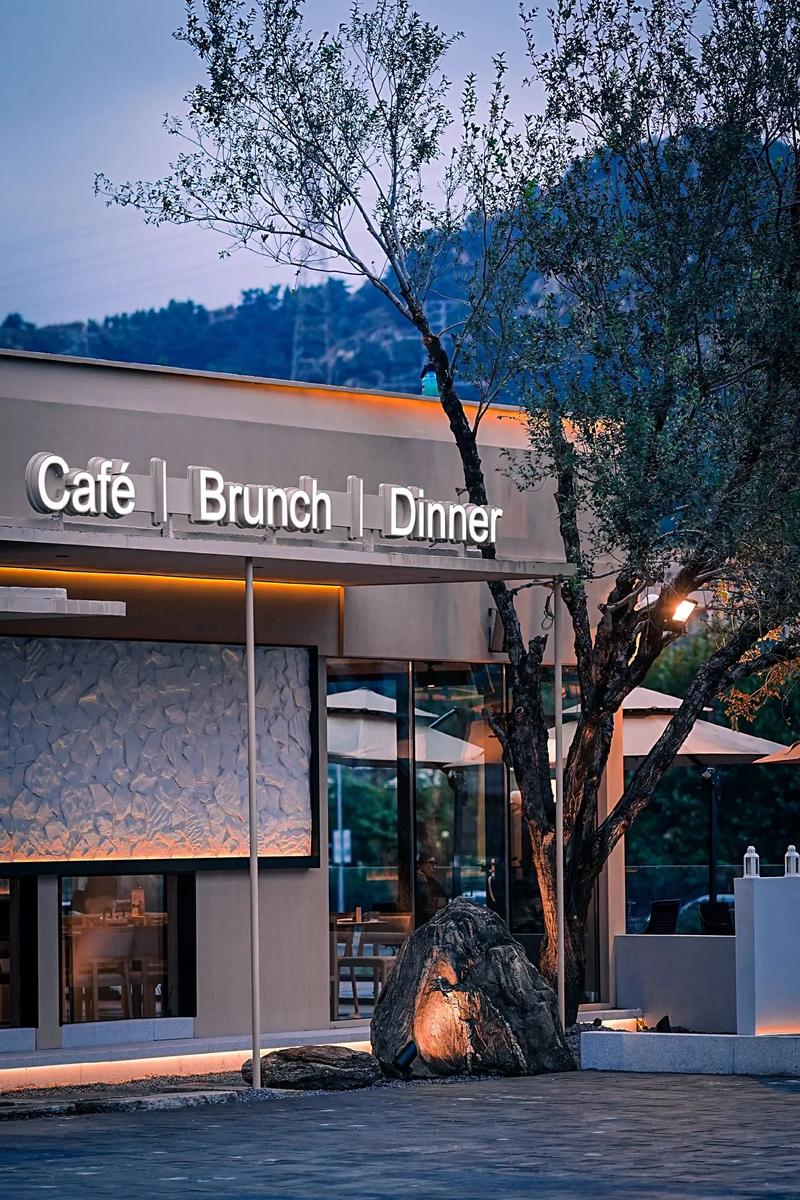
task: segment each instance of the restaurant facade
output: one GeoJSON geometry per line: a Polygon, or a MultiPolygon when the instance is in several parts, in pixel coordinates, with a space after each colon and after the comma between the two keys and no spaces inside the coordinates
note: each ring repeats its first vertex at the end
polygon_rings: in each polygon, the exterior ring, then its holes
{"type": "MultiPolygon", "coordinates": [[[[490,504],[467,505],[453,436],[436,399],[1,351],[0,361],[0,1056],[120,1044],[238,1037],[250,1029],[249,795],[257,816],[261,1031],[319,1030],[369,1015],[405,936],[454,896],[465,895],[498,911],[534,957],[543,927],[518,794],[486,719],[509,703],[501,634],[487,583],[495,577],[526,585],[517,598],[526,635],[551,627],[551,582],[567,571],[547,493],[520,495],[506,472],[505,450],[525,447],[525,428],[515,409],[499,407],[483,417],[479,434],[490,504]],[[245,576],[253,570],[254,671],[245,654],[245,576]],[[254,772],[248,758],[248,682],[254,686],[254,772]],[[496,541],[497,559],[482,559],[480,545],[496,541]]],[[[621,848],[599,888],[591,934],[587,996],[612,1003],[608,947],[625,925],[621,848]]],[[[570,701],[572,649],[564,632],[564,702],[570,701]]]]}

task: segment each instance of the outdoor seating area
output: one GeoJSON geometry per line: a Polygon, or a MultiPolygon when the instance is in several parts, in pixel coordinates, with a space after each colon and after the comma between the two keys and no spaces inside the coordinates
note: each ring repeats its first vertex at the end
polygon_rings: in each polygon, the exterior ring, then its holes
{"type": "Polygon", "coordinates": [[[65,919],[64,939],[71,947],[71,959],[65,959],[64,995],[66,1010],[72,1022],[161,1016],[166,992],[167,969],[163,934],[167,920],[166,913],[153,913],[139,917],[72,914],[65,919]]]}
{"type": "Polygon", "coordinates": [[[130,877],[100,877],[94,880],[64,879],[64,896],[61,920],[63,1021],[73,1023],[167,1016],[167,943],[168,919],[160,877],[152,876],[141,880],[130,877]]]}
{"type": "MultiPolygon", "coordinates": [[[[697,933],[716,936],[733,936],[735,932],[735,905],[732,898],[714,899],[703,899],[695,903],[683,904],[680,898],[675,899],[658,899],[650,901],[650,911],[646,926],[641,932],[651,935],[674,935],[680,933],[697,933]],[[693,911],[695,909],[700,928],[692,928],[693,911]]],[[[629,932],[639,932],[635,929],[629,932]]]]}
{"type": "Polygon", "coordinates": [[[349,913],[337,913],[331,915],[331,1011],[333,1020],[363,1017],[365,1007],[372,1013],[381,991],[393,969],[399,949],[411,931],[412,918],[410,913],[385,914],[374,912],[362,913],[356,911],[349,913]]]}

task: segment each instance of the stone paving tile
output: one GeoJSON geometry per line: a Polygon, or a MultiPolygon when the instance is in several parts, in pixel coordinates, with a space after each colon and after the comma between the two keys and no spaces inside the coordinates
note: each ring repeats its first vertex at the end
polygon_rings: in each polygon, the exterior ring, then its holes
{"type": "Polygon", "coordinates": [[[49,1196],[61,1200],[159,1200],[163,1197],[278,1198],[282,1200],[392,1200],[417,1196],[482,1200],[487,1197],[573,1197],[577,1200],[670,1200],[768,1196],[796,1200],[800,1192],[800,1083],[739,1077],[615,1075],[607,1072],[522,1079],[388,1088],[342,1095],[300,1097],[288,1103],[154,1113],[119,1113],[7,1123],[0,1128],[0,1200],[32,1200],[49,1196]]]}

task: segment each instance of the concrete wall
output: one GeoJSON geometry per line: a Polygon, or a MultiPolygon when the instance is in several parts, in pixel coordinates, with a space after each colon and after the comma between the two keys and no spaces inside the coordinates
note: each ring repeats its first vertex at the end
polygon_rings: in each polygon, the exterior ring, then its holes
{"type": "Polygon", "coordinates": [[[651,935],[621,935],[614,939],[614,963],[616,1006],[624,1008],[641,1008],[648,1025],[653,1025],[667,1014],[673,1026],[680,1026],[692,1032],[719,1033],[736,1032],[735,938],[731,936],[651,935]]]}
{"type": "MultiPolygon", "coordinates": [[[[329,1022],[329,999],[327,871],[282,870],[261,874],[259,904],[261,935],[261,990],[262,1032],[325,1028],[329,1022]]],[[[198,994],[195,1036],[244,1035],[250,1030],[249,922],[249,889],[246,871],[200,872],[197,876],[197,942],[198,994]]]]}
{"type": "MultiPolygon", "coordinates": [[[[3,622],[1,631],[4,636],[31,634],[44,637],[118,638],[231,644],[244,643],[244,583],[232,580],[188,579],[158,576],[12,568],[0,566],[0,586],[57,587],[66,589],[71,599],[123,600],[127,607],[125,618],[69,618],[3,622]]],[[[256,583],[254,600],[256,643],[276,645],[317,646],[321,654],[337,655],[340,642],[339,627],[342,591],[336,587],[256,583]]]]}

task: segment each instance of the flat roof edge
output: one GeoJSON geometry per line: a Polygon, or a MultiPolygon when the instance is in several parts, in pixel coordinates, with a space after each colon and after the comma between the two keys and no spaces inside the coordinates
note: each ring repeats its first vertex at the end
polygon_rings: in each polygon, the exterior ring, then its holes
{"type": "Polygon", "coordinates": [[[0,517],[0,567],[66,570],[87,569],[137,573],[167,573],[229,577],[235,563],[251,557],[258,571],[274,571],[276,582],[323,583],[330,586],[378,586],[386,584],[481,582],[565,578],[575,573],[574,565],[558,561],[511,559],[486,559],[476,556],[425,554],[417,551],[382,548],[360,551],[334,543],[305,544],[202,535],[163,537],[138,529],[100,533],[81,529],[51,529],[17,523],[0,517]],[[157,564],[151,572],[143,564],[149,561],[157,564]],[[50,559],[58,551],[59,562],[50,559]]]}
{"type": "MultiPolygon", "coordinates": [[[[225,372],[211,372],[197,369],[57,354],[0,347],[0,359],[32,361],[50,365],[79,366],[192,378],[208,382],[234,383],[296,391],[317,391],[350,396],[381,397],[419,402],[439,406],[439,399],[421,394],[398,392],[388,390],[334,385],[314,382],[300,381],[225,372]]],[[[491,402],[489,410],[518,415],[522,412],[519,406],[502,402],[491,402]]],[[[478,401],[461,399],[462,406],[469,409],[478,409],[478,401]]]]}

